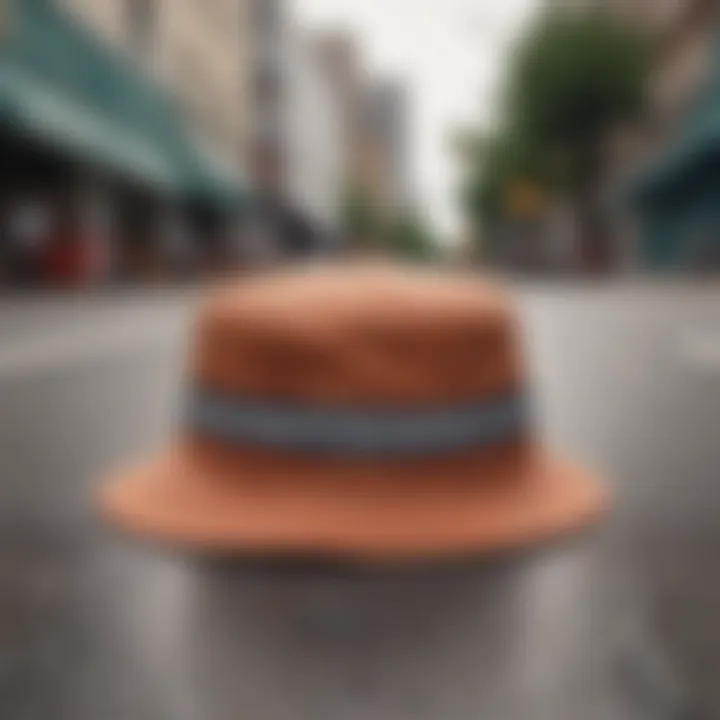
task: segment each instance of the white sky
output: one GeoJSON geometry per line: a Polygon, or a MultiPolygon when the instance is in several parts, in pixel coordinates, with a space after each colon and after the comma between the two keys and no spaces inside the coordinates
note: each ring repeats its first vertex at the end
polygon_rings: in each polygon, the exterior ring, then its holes
{"type": "Polygon", "coordinates": [[[410,89],[412,106],[411,133],[412,168],[419,201],[437,227],[446,232],[454,232],[458,226],[454,195],[456,187],[456,170],[452,155],[450,139],[455,128],[488,122],[492,116],[496,88],[501,75],[509,43],[538,4],[539,0],[294,0],[299,22],[311,28],[348,29],[356,35],[370,72],[404,80],[410,89]]]}

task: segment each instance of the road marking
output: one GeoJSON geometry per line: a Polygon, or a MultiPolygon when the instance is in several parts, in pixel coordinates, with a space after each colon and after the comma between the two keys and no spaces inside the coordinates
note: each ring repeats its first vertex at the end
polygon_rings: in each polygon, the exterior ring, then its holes
{"type": "Polygon", "coordinates": [[[182,340],[184,324],[176,317],[161,316],[144,314],[119,321],[113,318],[101,325],[95,321],[93,325],[75,326],[68,330],[54,329],[42,335],[15,340],[6,347],[0,348],[0,379],[20,377],[54,371],[79,364],[107,359],[125,352],[166,347],[171,348],[182,340]]]}

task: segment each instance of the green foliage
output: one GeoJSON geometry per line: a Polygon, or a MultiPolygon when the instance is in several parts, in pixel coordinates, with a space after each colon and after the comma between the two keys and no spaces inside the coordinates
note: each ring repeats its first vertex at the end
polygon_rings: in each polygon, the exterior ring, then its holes
{"type": "Polygon", "coordinates": [[[506,96],[508,125],[521,127],[544,144],[564,148],[580,148],[596,144],[614,124],[639,112],[643,108],[650,64],[650,46],[645,36],[631,26],[613,19],[607,13],[552,13],[544,15],[521,41],[510,69],[506,96]]]}
{"type": "Polygon", "coordinates": [[[347,191],[342,209],[341,223],[345,233],[354,243],[363,245],[372,241],[376,236],[382,224],[379,211],[375,206],[369,196],[359,188],[353,187],[347,191]]]}
{"type": "Polygon", "coordinates": [[[506,189],[514,183],[531,181],[543,186],[551,184],[553,176],[552,167],[549,156],[538,142],[529,135],[523,135],[519,132],[502,133],[477,139],[472,156],[469,160],[468,171],[463,191],[463,203],[466,214],[477,224],[499,219],[503,212],[503,206],[506,189]]]}
{"type": "Polygon", "coordinates": [[[436,257],[436,246],[432,235],[427,225],[416,212],[407,210],[394,214],[388,214],[375,205],[370,196],[355,186],[348,191],[342,210],[342,223],[345,234],[358,248],[373,249],[407,260],[430,260],[436,257]]]}
{"type": "Polygon", "coordinates": [[[477,139],[469,153],[466,176],[462,191],[462,203],[472,226],[478,228],[503,219],[505,193],[513,183],[529,181],[547,189],[560,188],[566,191],[586,190],[597,173],[601,144],[607,132],[617,123],[642,110],[650,67],[650,45],[643,34],[603,13],[544,13],[520,40],[508,72],[502,123],[493,135],[477,139]]]}
{"type": "Polygon", "coordinates": [[[383,234],[383,246],[389,254],[408,260],[417,261],[429,261],[435,259],[438,253],[436,245],[430,230],[416,212],[404,211],[394,217],[389,221],[383,234]]]}

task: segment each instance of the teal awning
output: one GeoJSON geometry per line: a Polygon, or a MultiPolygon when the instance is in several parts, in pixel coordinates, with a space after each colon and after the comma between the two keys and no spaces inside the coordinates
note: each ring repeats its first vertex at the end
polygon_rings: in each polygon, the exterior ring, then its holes
{"type": "Polygon", "coordinates": [[[15,68],[0,65],[0,110],[5,119],[20,131],[49,144],[59,146],[70,153],[123,175],[139,178],[162,188],[177,188],[179,181],[177,169],[156,147],[142,137],[103,117],[96,111],[77,102],[70,102],[66,95],[15,68]]]}
{"type": "Polygon", "coordinates": [[[693,127],[686,130],[664,154],[650,163],[633,182],[632,194],[639,199],[652,198],[682,183],[714,156],[720,156],[720,96],[717,108],[697,119],[693,127]]]}
{"type": "Polygon", "coordinates": [[[182,187],[183,177],[178,164],[177,150],[164,143],[163,128],[174,119],[162,93],[118,54],[113,52],[72,14],[51,0],[17,0],[8,4],[0,46],[0,112],[2,120],[18,131],[58,147],[81,159],[103,166],[107,169],[162,189],[182,187]]]}
{"type": "Polygon", "coordinates": [[[193,136],[176,110],[172,97],[158,84],[135,67],[130,59],[109,47],[77,18],[53,0],[17,0],[10,4],[0,40],[0,119],[18,131],[55,145],[79,158],[178,197],[196,198],[223,208],[233,208],[245,194],[240,178],[221,164],[210,160],[198,150],[193,136]]]}
{"type": "Polygon", "coordinates": [[[246,205],[249,199],[249,195],[246,184],[242,180],[238,167],[227,162],[196,142],[191,151],[189,174],[189,194],[200,203],[211,205],[221,210],[231,211],[239,210],[246,205]]]}
{"type": "Polygon", "coordinates": [[[710,67],[708,81],[700,88],[692,110],[684,124],[670,144],[661,154],[652,160],[632,182],[630,191],[633,198],[641,202],[664,196],[666,192],[671,191],[686,184],[690,178],[701,173],[709,161],[720,156],[720,37],[716,42],[713,63],[710,67]]]}

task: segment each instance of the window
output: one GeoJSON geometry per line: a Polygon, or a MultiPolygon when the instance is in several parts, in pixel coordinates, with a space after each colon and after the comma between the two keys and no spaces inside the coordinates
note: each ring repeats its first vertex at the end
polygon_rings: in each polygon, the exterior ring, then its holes
{"type": "Polygon", "coordinates": [[[155,40],[156,10],[156,0],[126,0],[126,15],[129,41],[132,49],[143,56],[147,56],[151,54],[155,40]]]}

